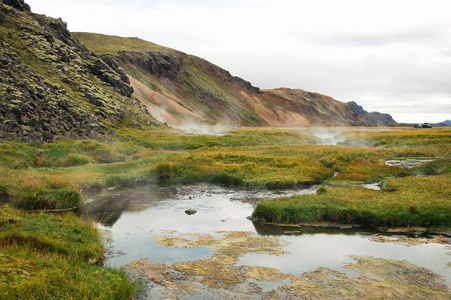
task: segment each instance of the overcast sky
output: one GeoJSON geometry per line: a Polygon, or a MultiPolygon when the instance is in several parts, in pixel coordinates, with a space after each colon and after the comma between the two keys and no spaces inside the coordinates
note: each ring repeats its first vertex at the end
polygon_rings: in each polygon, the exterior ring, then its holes
{"type": "Polygon", "coordinates": [[[136,37],[201,57],[221,67],[263,89],[282,87],[297,88],[328,95],[342,102],[355,101],[369,111],[379,111],[391,114],[397,122],[440,122],[451,117],[451,0],[309,0],[220,0],[216,1],[198,0],[191,1],[173,0],[96,0],[25,0],[34,12],[62,18],[72,32],[80,31],[136,37]]]}

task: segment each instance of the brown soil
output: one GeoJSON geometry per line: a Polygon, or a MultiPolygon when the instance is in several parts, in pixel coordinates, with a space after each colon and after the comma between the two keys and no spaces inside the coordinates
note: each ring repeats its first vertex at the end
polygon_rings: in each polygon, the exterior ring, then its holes
{"type": "Polygon", "coordinates": [[[165,91],[157,92],[149,88],[131,76],[128,76],[131,84],[134,90],[134,94],[139,101],[146,107],[153,117],[162,122],[164,122],[171,126],[180,126],[184,120],[191,120],[200,122],[205,120],[203,117],[191,111],[181,104],[181,100],[176,98],[171,94],[165,91]]]}

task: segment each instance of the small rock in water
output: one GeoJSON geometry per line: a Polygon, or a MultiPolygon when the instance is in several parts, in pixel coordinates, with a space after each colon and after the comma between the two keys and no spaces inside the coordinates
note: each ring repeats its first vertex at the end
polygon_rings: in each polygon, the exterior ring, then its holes
{"type": "Polygon", "coordinates": [[[193,209],[189,209],[184,212],[188,215],[191,215],[197,213],[197,210],[193,209]]]}

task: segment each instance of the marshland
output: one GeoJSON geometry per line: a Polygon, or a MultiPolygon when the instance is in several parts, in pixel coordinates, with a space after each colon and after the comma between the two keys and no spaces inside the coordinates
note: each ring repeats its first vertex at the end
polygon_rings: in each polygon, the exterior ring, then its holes
{"type": "Polygon", "coordinates": [[[105,141],[60,139],[53,143],[27,145],[21,142],[2,142],[0,146],[1,191],[3,202],[0,221],[0,236],[2,280],[0,290],[8,299],[35,298],[62,298],[123,299],[149,296],[175,298],[215,297],[292,298],[312,296],[319,298],[353,297],[386,298],[449,298],[451,281],[449,242],[451,223],[451,130],[447,128],[420,129],[396,127],[384,128],[365,128],[349,127],[321,129],[326,135],[317,134],[319,129],[246,128],[227,131],[222,135],[199,135],[170,129],[118,129],[105,141]],[[386,164],[392,160],[418,162],[414,165],[386,164]],[[186,209],[194,209],[197,213],[187,216],[186,209]]]}

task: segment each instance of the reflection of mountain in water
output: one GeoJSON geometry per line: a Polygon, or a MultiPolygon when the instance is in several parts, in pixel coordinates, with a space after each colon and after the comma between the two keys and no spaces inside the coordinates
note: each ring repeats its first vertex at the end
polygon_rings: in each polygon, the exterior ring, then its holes
{"type": "Polygon", "coordinates": [[[271,224],[267,224],[260,222],[253,222],[256,232],[260,235],[265,236],[269,236],[300,235],[325,234],[332,235],[336,234],[343,235],[368,234],[374,233],[379,231],[372,228],[350,228],[346,229],[340,228],[340,225],[330,226],[287,226],[271,224]]]}
{"type": "Polygon", "coordinates": [[[168,187],[142,186],[141,187],[113,189],[108,189],[94,192],[89,194],[90,202],[85,205],[84,208],[83,215],[87,218],[93,219],[105,226],[112,227],[120,218],[124,212],[135,212],[140,211],[150,206],[153,206],[155,201],[161,201],[173,197],[176,191],[175,187],[168,187]]]}
{"type": "Polygon", "coordinates": [[[110,227],[114,225],[117,220],[119,219],[123,212],[129,208],[132,198],[130,194],[115,194],[117,195],[108,196],[104,198],[98,199],[92,202],[86,206],[84,211],[84,215],[88,215],[96,221],[101,223],[102,225],[110,227]]]}

